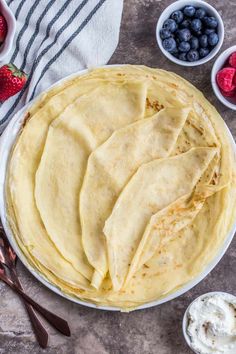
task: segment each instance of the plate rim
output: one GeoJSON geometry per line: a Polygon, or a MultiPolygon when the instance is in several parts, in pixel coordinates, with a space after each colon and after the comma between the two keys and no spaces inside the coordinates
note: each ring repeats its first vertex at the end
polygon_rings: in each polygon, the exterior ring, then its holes
{"type": "MultiPolygon", "coordinates": [[[[85,74],[93,68],[80,70],[61,79],[56,82],[19,110],[10,120],[0,138],[0,211],[0,215],[3,227],[10,243],[20,260],[26,268],[39,282],[58,295],[66,299],[83,306],[96,309],[110,311],[125,311],[121,307],[107,306],[101,306],[89,301],[85,301],[68,294],[59,289],[57,286],[52,283],[39,271],[34,268],[29,262],[19,247],[9,224],[7,217],[5,193],[6,174],[9,157],[12,147],[19,133],[23,123],[25,114],[29,106],[33,104],[39,99],[41,95],[46,93],[56,86],[74,77],[80,76],[85,74]]],[[[151,301],[136,307],[129,311],[145,309],[160,305],[167,302],[175,299],[189,291],[198,284],[213,270],[223,257],[233,239],[236,229],[236,220],[235,220],[230,230],[221,247],[218,251],[213,259],[207,265],[201,273],[183,286],[178,288],[172,293],[157,300],[151,301]]],[[[230,131],[224,120],[223,120],[234,150],[236,156],[236,144],[230,131]]],[[[124,66],[125,64],[117,64],[111,65],[100,66],[99,68],[115,67],[120,66],[124,66]]]]}

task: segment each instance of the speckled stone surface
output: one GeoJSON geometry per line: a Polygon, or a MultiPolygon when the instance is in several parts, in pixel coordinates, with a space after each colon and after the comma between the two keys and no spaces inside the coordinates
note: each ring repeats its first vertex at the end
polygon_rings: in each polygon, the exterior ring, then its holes
{"type": "MultiPolygon", "coordinates": [[[[59,354],[144,354],[190,354],[191,350],[186,345],[182,335],[181,323],[184,312],[189,303],[197,296],[206,292],[218,290],[226,291],[236,295],[236,279],[235,275],[236,263],[236,237],[225,255],[218,265],[200,284],[190,291],[177,299],[158,307],[131,313],[116,313],[100,311],[80,306],[63,299],[49,291],[30,275],[28,271],[19,263],[18,268],[22,281],[29,294],[45,306],[68,320],[72,331],[72,337],[69,339],[58,334],[48,326],[50,334],[50,343],[47,350],[41,350],[37,344],[24,309],[18,298],[4,285],[0,282],[0,354],[54,353],[59,354]]],[[[174,64],[166,59],[156,45],[155,32],[156,22],[161,12],[171,1],[167,0],[125,0],[119,46],[111,59],[110,64],[121,63],[143,64],[173,71],[183,76],[204,92],[206,96],[217,108],[230,128],[232,133],[236,136],[236,112],[231,111],[218,102],[212,91],[210,81],[210,74],[214,59],[203,66],[192,68],[185,68],[174,64]]],[[[226,32],[224,44],[222,50],[236,43],[236,31],[235,22],[236,0],[212,0],[208,1],[218,9],[223,18],[226,32]]]]}

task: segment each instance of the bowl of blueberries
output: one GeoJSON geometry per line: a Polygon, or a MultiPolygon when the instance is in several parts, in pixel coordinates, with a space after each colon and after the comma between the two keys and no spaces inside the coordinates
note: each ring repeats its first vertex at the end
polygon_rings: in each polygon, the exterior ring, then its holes
{"type": "Polygon", "coordinates": [[[205,1],[199,0],[178,0],[167,7],[162,13],[157,23],[156,32],[156,36],[159,47],[165,56],[173,62],[185,66],[196,66],[205,63],[213,58],[221,48],[224,37],[224,26],[221,17],[216,9],[205,1]]]}

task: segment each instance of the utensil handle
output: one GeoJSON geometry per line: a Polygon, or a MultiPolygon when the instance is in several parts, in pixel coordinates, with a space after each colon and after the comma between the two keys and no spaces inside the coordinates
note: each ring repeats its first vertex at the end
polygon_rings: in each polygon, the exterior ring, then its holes
{"type": "Polygon", "coordinates": [[[20,295],[31,305],[55,328],[61,333],[66,336],[71,336],[70,329],[68,325],[68,324],[65,320],[54,314],[37,303],[31,298],[22,290],[14,283],[5,277],[1,277],[1,279],[15,291],[20,295]]]}
{"type": "MultiPolygon", "coordinates": [[[[32,306],[33,305],[28,304],[28,302],[23,299],[22,299],[24,303],[26,309],[34,331],[36,337],[39,344],[41,348],[46,348],[48,343],[48,333],[44,326],[41,322],[32,306]]],[[[23,289],[22,285],[19,279],[15,268],[11,268],[10,271],[12,278],[13,281],[22,291],[23,289]]]]}

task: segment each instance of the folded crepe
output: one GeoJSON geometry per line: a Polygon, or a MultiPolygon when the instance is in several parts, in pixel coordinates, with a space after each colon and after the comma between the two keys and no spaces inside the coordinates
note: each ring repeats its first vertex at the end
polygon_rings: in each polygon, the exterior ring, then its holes
{"type": "Polygon", "coordinates": [[[132,122],[143,118],[145,108],[146,90],[144,84],[131,82],[119,85],[110,83],[102,84],[92,92],[77,99],[73,104],[69,105],[61,115],[53,121],[49,128],[41,160],[36,173],[35,184],[35,199],[37,208],[51,240],[63,257],[79,272],[91,281],[93,270],[86,258],[81,241],[81,230],[78,205],[79,195],[89,154],[94,149],[111,135],[113,131],[132,122]],[[121,100],[123,104],[120,108],[114,109],[121,100]]]}
{"type": "Polygon", "coordinates": [[[174,157],[163,159],[154,160],[146,164],[142,165],[121,193],[116,203],[110,216],[106,221],[104,231],[107,240],[107,244],[109,259],[109,270],[114,290],[119,291],[123,284],[132,260],[140,242],[146,226],[152,216],[160,210],[164,208],[185,194],[190,193],[206,169],[214,156],[218,150],[214,148],[193,148],[187,152],[174,157]]]}
{"type": "Polygon", "coordinates": [[[143,234],[133,258],[132,258],[126,271],[127,275],[125,279],[125,287],[134,275],[144,264],[150,260],[155,253],[165,245],[173,240],[183,229],[192,224],[197,215],[201,210],[204,204],[205,200],[225,186],[210,187],[206,185],[198,184],[193,193],[187,194],[173,202],[173,203],[162,209],[155,214],[151,216],[143,234]]]}
{"type": "Polygon", "coordinates": [[[106,245],[105,238],[103,232],[104,224],[110,213],[115,203],[117,198],[126,184],[139,167],[143,164],[154,159],[168,156],[171,152],[182,129],[188,115],[190,109],[184,109],[166,108],[151,117],[127,126],[117,131],[102,145],[93,152],[89,157],[86,171],[80,195],[80,216],[82,227],[82,240],[85,252],[89,261],[95,267],[95,271],[92,281],[94,287],[99,288],[107,272],[108,268],[106,245]],[[94,203],[94,196],[96,196],[96,203],[94,203]]]}
{"type": "Polygon", "coordinates": [[[86,74],[65,80],[39,97],[22,119],[24,123],[12,149],[8,165],[6,186],[7,212],[10,226],[18,244],[29,264],[47,280],[66,293],[89,302],[130,310],[140,305],[163,297],[181,287],[200,274],[214,257],[226,238],[235,219],[235,158],[227,129],[222,119],[213,107],[196,88],[180,77],[170,72],[139,66],[126,65],[121,67],[103,68],[90,71],[86,74]]]}

